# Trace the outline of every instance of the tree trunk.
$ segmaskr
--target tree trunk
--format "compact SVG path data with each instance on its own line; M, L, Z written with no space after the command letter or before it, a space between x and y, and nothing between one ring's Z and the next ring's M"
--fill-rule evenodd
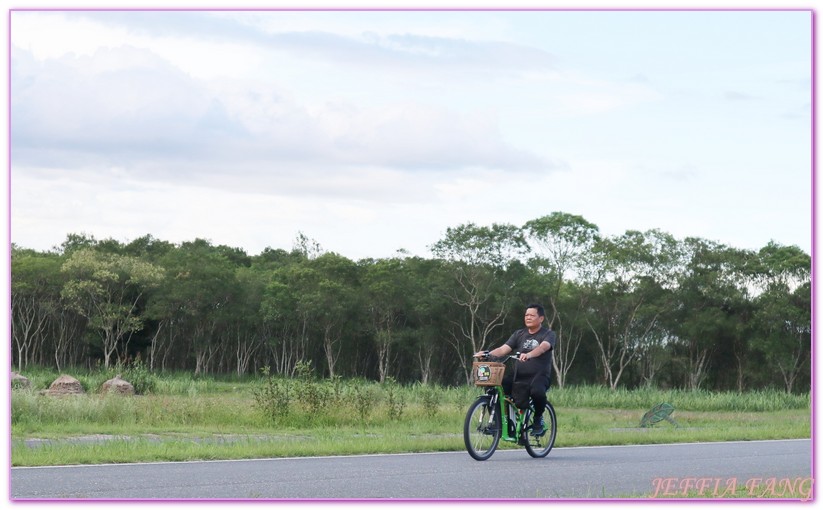
M107 370L110 366L112 354L115 352L117 337L113 329L113 325L103 327L102 337L104 360L104 366Z
M735 352L735 356L737 363L737 376L736 380L738 393L742 393L744 390L744 365L743 356L739 352Z
M237 332L236 357L236 372L239 377L246 373L250 362L254 354L259 348L260 344L253 335L249 338L243 339L241 333Z
M569 334L565 334L562 326L557 332L557 338L552 359L554 377L554 381L561 390L564 387L568 372L570 371L579 349L582 344L583 336L582 332L577 332L574 327L570 330Z
M384 383L388 375L388 370L391 353L392 332L389 324L387 324L386 328L381 330L377 330L376 334L377 338L376 347L377 347L378 367L379 383Z
M38 336L42 338L42 333L47 323L48 317L40 311L35 298L22 299L18 297L12 300L12 317L18 319L12 323L17 325L17 327L12 327L12 335L18 351L18 367L21 371L25 368L34 349L34 345Z
M690 370L688 376L688 385L691 390L698 390L704 379L708 368L709 349L708 348L701 350L695 349L694 354L690 356Z
M335 367L337 359L339 356L339 335L333 335L332 331L335 325L329 324L324 329L323 345L329 372L329 378L335 378Z
M417 353L417 357L421 374L421 384L428 384L431 374L431 362L433 355L433 351L430 349L420 349Z

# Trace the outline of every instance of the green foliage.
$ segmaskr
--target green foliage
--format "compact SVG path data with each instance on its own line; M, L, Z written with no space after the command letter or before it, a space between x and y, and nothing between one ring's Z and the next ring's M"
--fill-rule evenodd
M334 375L329 378L330 394L330 401L336 404L345 401L346 383L342 376L338 375Z
M301 379L297 360L314 360L315 376L352 377L384 382L389 375L406 384L420 381L452 386L466 383L466 361L471 352L499 345L513 330L522 326L522 305L540 301L547 309L547 321L556 332L554 386L604 384L614 389L648 387L730 390L781 388L792 394L807 394L811 381L811 258L796 247L771 243L759 251L738 249L697 238L678 239L656 230L603 237L596 226L580 217L556 211L521 226L465 224L451 228L431 247L436 259L423 259L400 252L390 259L353 261L323 249L301 233L292 252L269 248L258 256L200 239L176 245L145 236L126 244L72 233L54 252L42 253L13 246L11 292L12 366L29 373L36 365L51 364L60 372L142 356L145 365L129 376L142 395L155 390L148 375L173 371L246 377L269 365L278 376L297 374L303 385L293 388L292 412L308 413L342 405L351 412L353 396L336 380ZM173 391L196 396L205 389L192 376L154 385L179 385ZM78 379L91 392L103 381L91 376ZM396 394L394 415L405 413Z
M437 414L440 401L437 391L433 388L429 386L422 386L421 384L419 391L421 398L424 411L427 417L434 418Z
M432 251L437 255L448 260L463 261L471 265L489 265L493 267L503 267L509 264L511 260L528 252L528 248L522 232L518 227L508 224L493 224L489 227L469 223L452 228L447 228L445 237L432 246Z
M406 399L400 390L399 386L394 379L388 378L384 386L386 391L388 407L388 415L390 420L398 421L402 418L404 410L406 406Z
M295 399L298 404L302 407L308 417L313 420L321 416L326 409L334 403L334 397L333 383L326 380L317 380L314 374L314 370L310 361L298 362L296 369L298 380L294 387Z
M376 390L370 386L361 384L354 386L351 392L350 402L355 413L361 423L366 423L373 412L378 400Z
M264 378L261 386L254 387L252 391L257 409L261 411L265 418L273 423L277 423L289 414L289 408L291 401L291 393L289 385L286 381L274 377L270 372L270 367L266 366L260 370Z
M295 368L295 374L299 380L306 382L310 381L314 379L314 369L310 360L301 360L296 363Z

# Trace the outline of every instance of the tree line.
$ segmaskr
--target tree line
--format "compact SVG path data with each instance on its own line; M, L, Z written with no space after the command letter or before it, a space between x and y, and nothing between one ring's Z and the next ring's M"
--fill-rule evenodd
M190 371L196 374L253 374L268 366L272 373L291 376L307 365L322 375L454 385L470 380L471 353L500 344L522 324L525 305L536 301L545 305L548 324L557 334L552 385L601 384L612 389L639 386L742 391L776 386L788 392L809 392L811 377L811 257L797 247L771 243L754 252L699 238L677 239L661 230L629 231L617 236L602 236L598 227L580 216L556 212L521 225L468 223L449 229L430 249L433 257L424 258L401 252L390 258L353 260L324 249L300 232L291 250L267 248L257 255L201 239L174 245L149 235L127 242L70 233L61 245L45 252L11 246L12 364L20 370L33 366L91 368L138 361L154 372Z

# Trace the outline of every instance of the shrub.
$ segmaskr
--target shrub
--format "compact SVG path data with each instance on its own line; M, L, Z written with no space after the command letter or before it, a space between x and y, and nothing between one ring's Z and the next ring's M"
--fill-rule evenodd
M314 375L314 370L311 366L311 361L302 361L297 363L296 368L296 373L298 377L298 382L295 388L295 393L296 399L306 413L311 421L321 417L329 406L333 403L335 391L333 387L334 382L322 381L318 381Z
M143 395L151 393L155 391L155 376L149 370L140 358L136 358L126 366L124 373L122 377L133 385L136 394Z
M437 415L440 399L437 392L433 388L426 386L420 386L420 391L424 412L427 417L432 418Z
M359 421L364 422L369 418L375 406L377 400L376 393L372 387L360 384L354 387L351 394L351 402Z
M289 414L289 407L291 399L291 394L288 382L274 377L270 372L270 367L266 366L261 369L264 378L262 386L253 389L253 394L256 406L269 421L276 422Z
M388 404L388 415L390 420L395 420L399 421L402 417L406 402L404 397L400 391L400 387L393 378L388 378L386 382L386 388Z

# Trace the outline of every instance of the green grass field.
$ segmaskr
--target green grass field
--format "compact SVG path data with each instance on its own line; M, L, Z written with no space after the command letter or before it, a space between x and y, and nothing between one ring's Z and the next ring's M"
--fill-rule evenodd
M151 376L150 393L128 397L98 394L97 389L108 376L97 372L78 376L88 394L54 398L38 394L58 375L42 371L31 376L32 388L12 391L12 465L18 466L196 460L463 450L462 427L466 409L481 391L471 386L452 388L335 380L287 380L263 377L235 380L183 375ZM760 391L741 394L679 391L627 390L610 391L600 387L553 388L549 395L558 416L557 447L584 445L613 445L738 440L810 438L810 395L790 395L777 391ZM648 409L662 401L674 404L677 427L664 421L650 428L639 428L640 419Z

